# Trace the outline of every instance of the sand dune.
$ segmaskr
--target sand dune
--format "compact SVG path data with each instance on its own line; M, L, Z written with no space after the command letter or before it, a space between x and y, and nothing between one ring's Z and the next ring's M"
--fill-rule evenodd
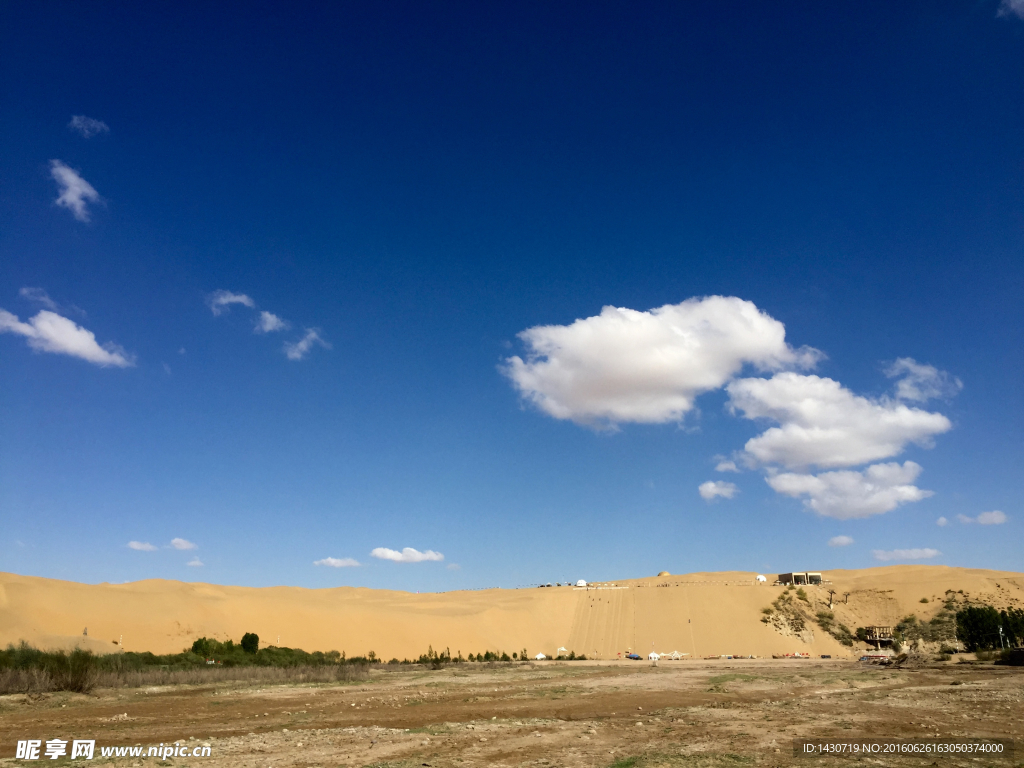
M549 655L561 647L593 657L612 658L630 648L640 653L677 651L699 657L714 654L830 653L839 656L853 653L818 628L790 637L761 622L761 610L777 597L782 588L755 584L752 571L690 574L625 580L592 588L502 589L425 594L358 588L308 589L293 587L253 588L158 580L92 585L0 573L0 645L25 640L41 648L84 646L100 652L114 651L122 637L124 650L176 653L201 636L238 640L244 632L257 632L262 643L362 655L373 649L382 659L416 657L429 646L466 654L492 650L542 652ZM948 588L997 605L1024 605L1024 573L915 565L824 572L831 585L807 588L814 609L828 602L828 586L837 591L836 618L850 627L894 623L911 612L926 620L941 608L940 599Z

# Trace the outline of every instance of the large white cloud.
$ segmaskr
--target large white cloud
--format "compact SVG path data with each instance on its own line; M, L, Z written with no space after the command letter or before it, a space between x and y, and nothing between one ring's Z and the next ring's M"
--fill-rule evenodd
M912 485L922 468L910 460L901 465L897 462L871 465L862 472L847 470L827 472L818 475L787 473L769 475L765 480L776 492L794 497L806 497L803 504L820 515L837 519L865 518L887 512L902 504L930 497L934 493Z
M720 481L707 481L698 487L699 494L705 500L710 501L718 497L732 499L739 491L738 487L734 484L730 482Z
M422 552L410 547L406 547L399 551L383 547L377 547L370 552L371 556L376 558L398 562L407 562L411 563L427 561L440 561L444 560L443 554L430 550Z
M12 333L25 337L29 346L36 351L70 355L101 366L129 367L134 365L134 360L123 348L111 342L101 346L97 342L94 334L71 320L49 310L42 310L26 322L21 322L17 316L0 308L0 333Z
M874 400L855 394L830 378L781 371L770 378L745 378L732 381L726 388L730 396L729 407L750 419L770 419L780 424L749 440L745 446L746 456L760 464L777 464L792 468L816 465L822 467L854 466L894 456L902 452L909 442L928 447L933 436L948 431L952 424L945 416L886 399Z
M873 557L877 560L882 561L927 559L932 558L941 554L941 552L932 548L912 548L910 549L878 550L872 550Z
M87 223L90 219L89 203L98 203L101 199L97 190L76 171L59 160L51 160L51 175L58 185L59 195L55 202L60 206L69 209L77 220Z
M759 310L753 303L734 297L710 296L646 311L605 306L599 315L578 320L569 325L535 326L517 335L527 347L526 360L518 356L507 358L502 369L525 398L550 416L585 424L633 422L656 423L680 420L692 408L695 396L721 387L748 364L765 371L813 366L822 354L810 348L794 349L785 342L785 325Z

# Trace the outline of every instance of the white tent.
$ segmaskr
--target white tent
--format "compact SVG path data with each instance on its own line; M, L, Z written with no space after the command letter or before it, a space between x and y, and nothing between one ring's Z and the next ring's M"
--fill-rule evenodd
M579 587L585 587L587 586L587 582L581 579L576 582L576 586Z
M767 578L763 575L758 574L760 575L757 575L756 580L758 583L765 583Z
M534 658L537 660L543 660L547 658L543 653L538 653Z
M677 651L673 651L672 653L668 654L662 654L662 658L667 658L673 660L679 660L690 654L687 653L681 653Z
M655 652L651 652L648 657L649 660L656 661L660 659L660 655Z

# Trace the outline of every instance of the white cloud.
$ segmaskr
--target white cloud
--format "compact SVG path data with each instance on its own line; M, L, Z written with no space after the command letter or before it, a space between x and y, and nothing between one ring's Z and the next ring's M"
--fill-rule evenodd
M996 525L1005 523L1008 518L1002 511L994 510L995 511L984 512L978 515L976 522L982 525Z
M1002 17L1007 17L1013 15L1024 20L1024 0L1002 0L999 8L997 12L997 16Z
M724 460L716 464L715 470L719 472L740 472L734 461Z
M290 325L281 318L270 312L261 310L255 331L259 333L267 333L287 329Z
M187 566L194 567L203 567L204 563L197 557L195 557L186 564Z
M813 366L822 354L810 348L795 350L786 343L784 325L758 309L753 303L735 297L709 296L645 311L605 306L599 315L580 319L567 326L552 325L531 327L517 335L527 347L526 360L514 355L506 359L502 369L525 399L552 417L589 425L627 422L658 423L680 420L693 406L695 396L721 387L748 363L761 371Z
M780 423L745 443L745 452L751 460L765 464L780 464L791 468L813 465L824 467L852 466L898 455L910 442L929 447L933 436L951 429L951 422L943 414L929 412L890 400L874 400L855 395L833 379L782 371L769 379L749 378L734 380L726 388L730 396L729 407L734 412L738 410L748 419L769 419Z
M81 177L79 173L59 160L51 160L51 176L58 183L59 195L55 202L62 207L68 208L77 220L87 223L90 219L89 203L97 203L101 201L100 195L92 185Z
M232 304L240 304L249 308L255 308L255 301L247 295L243 294L238 294L225 290L218 290L207 296L207 303L214 315L218 316L229 310Z
M730 482L718 481L707 481L699 486L698 490L701 497L708 501L710 501L717 497L729 499L733 498L739 491L736 485Z
M285 343L284 350L286 355L289 360L298 361L304 359L315 343L326 349L330 349L331 345L320 337L317 329L307 329L303 338L297 342L293 343Z
M843 547L851 545L855 542L852 537L845 535L839 535L829 539L828 546L833 547Z
M949 522L946 517L940 516L936 521L936 526L943 527L947 526Z
M877 560L882 561L928 559L940 555L940 551L930 548L915 548L911 549L877 550L872 550L873 557Z
M313 562L313 564L317 566L325 566L337 568L348 567L356 567L361 564L353 558L341 558L327 557Z
M897 462L871 465L862 472L848 470L827 472L817 475L784 473L767 476L766 481L776 492L795 497L807 496L803 504L822 516L843 520L863 518L885 513L904 503L913 502L932 496L933 492L918 488L912 484L921 471L921 466L908 460L902 466Z
M182 538L175 538L170 541L170 546L178 550L192 550L197 548L197 544Z
M383 547L379 547L372 550L370 554L376 558L398 562L442 561L444 558L443 554L430 550L421 552L413 548L405 547L401 552Z
M461 566L459 564L455 563L451 563L446 566L447 571L448 570L456 571L461 570Z
M134 358L126 353L124 349L110 341L101 347L97 342L94 334L71 320L48 310L42 310L24 324L15 315L0 308L0 333L13 333L25 337L28 344L33 350L73 356L101 366L130 367L134 365Z
M157 547L147 542L134 541L130 541L127 545L129 548L138 551L156 551Z
M110 131L109 126L102 121L98 120L82 115L74 115L67 127L81 134L85 138L90 138L101 133L106 133Z
M48 309L54 311L59 311L58 305L52 300L44 289L33 287L22 287L19 291L19 296L42 305Z
M997 525L1005 523L1008 519L1006 514L998 510L984 512L973 518L962 514L957 514L957 519L964 524Z
M917 363L913 358L899 358L884 371L888 377L898 379L896 386L896 396L898 400L907 400L917 402L925 402L930 399L951 397L963 390L963 384L959 379L930 365Z

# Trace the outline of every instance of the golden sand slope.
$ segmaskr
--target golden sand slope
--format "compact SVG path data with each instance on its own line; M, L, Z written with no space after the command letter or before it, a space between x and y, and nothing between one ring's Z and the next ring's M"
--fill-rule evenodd
M416 657L429 646L466 654L494 650L553 653L561 647L593 657L612 658L628 649L641 653L678 651L692 655L793 653L848 655L852 652L817 628L803 638L783 635L761 622L761 610L775 599L782 588L754 584L752 571L655 577L623 581L588 589L562 588L504 589L424 594L357 588L309 589L292 587L252 588L153 580L117 585L92 585L0 573L0 645L24 640L41 648L81 646L108 653L122 636L124 650L178 653L200 636L239 640L244 632L257 632L263 644L345 652L350 656L375 651L382 659ZM948 588L997 605L1024 605L1024 574L937 566L912 565L824 573L831 585L806 589L816 608L828 601L827 587L837 590L836 618L850 627L894 623L911 612L926 620L940 609L941 602L919 603L921 597L941 598Z

